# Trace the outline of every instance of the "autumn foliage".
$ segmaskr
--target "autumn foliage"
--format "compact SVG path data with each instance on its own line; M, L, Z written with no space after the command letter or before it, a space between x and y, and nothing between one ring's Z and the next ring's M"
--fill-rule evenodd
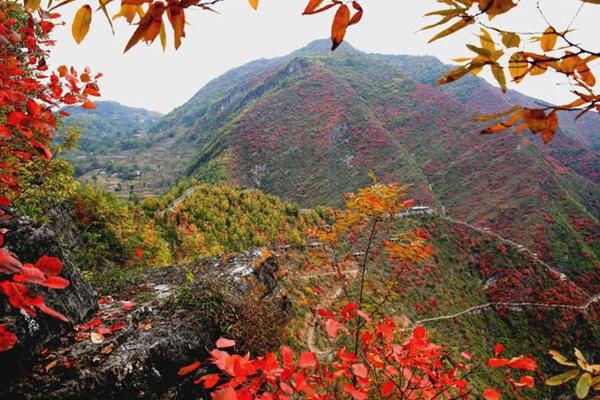
M369 255L377 247L375 236L378 224L412 205L412 201L405 199L405 187L394 184L375 184L347 197L346 210L338 212L336 224L311 234L326 243L323 250L338 254L332 257L324 256L322 269L332 268L341 283L345 268L349 268L353 254L345 255L335 251L345 247L337 245L350 237L356 238L355 244L363 243L365 251L358 254L359 273L355 279L354 290L349 286L345 288L345 293L355 293L355 299L349 298L333 309L319 308L316 313L319 325L332 345L331 349L316 351L310 342L306 350L283 346L278 353L269 353L256 357L231 353L226 350L234 347L236 342L223 338L219 338L207 361L195 361L179 370L180 375L196 374L195 383L210 391L213 400L244 399L347 399L392 398L396 399L475 398L481 396L488 400L501 398L500 390L486 387L481 393L467 379L474 366L469 364L473 357L469 352L463 352L459 359L453 359L443 347L430 341L428 333L422 325L409 329L398 326L394 317L381 315L376 308L370 316L363 308L365 285ZM523 356L503 358L504 346L496 345L493 356L486 362L489 368L505 370L508 383L515 389L532 388L535 383L530 373L537 370L537 364L533 359ZM429 235L420 229L402 239L384 244L392 260L399 263L419 263L430 257L433 251L426 243ZM367 234L367 242L360 241L361 232Z
M2 167L0 174L0 218L12 217L5 211L19 194L22 166L36 159L50 160L52 156L50 145L57 126L57 117L55 113L61 106L78 104L88 108L95 107L87 96L99 96L98 86L88 70L80 75L73 68L61 67L55 72L50 72L46 64L47 49L54 43L47 38L54 27L53 21L57 15L43 13L40 17L24 11L13 3L4 2L0 7L0 40L2 44L0 52L0 163ZM43 256L33 264L23 264L4 247L4 230L0 235L0 293L6 296L9 304L31 316L41 312L66 322L65 316L47 306L43 297L29 290L31 285L38 285L53 289L64 289L69 285L69 281L59 276L62 269L61 261L53 257ZM6 326L0 324L0 352L14 347L17 339Z

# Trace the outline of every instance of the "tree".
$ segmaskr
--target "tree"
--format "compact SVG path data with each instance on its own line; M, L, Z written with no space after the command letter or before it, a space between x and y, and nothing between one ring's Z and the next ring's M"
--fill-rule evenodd
M201 370L194 382L212 391L211 398L215 400L244 399L345 399L364 400L372 398L415 399L462 399L482 397L487 400L499 399L501 394L496 388L486 388L480 393L468 380L473 367L468 364L472 357L470 353L464 351L459 360L453 359L442 346L431 342L424 326L417 326L410 330L399 327L391 316L381 316L376 307L367 315L365 298L367 267L374 249L382 245L375 235L380 226L411 205L411 201L405 199L404 187L394 184L375 184L347 197L346 210L338 212L336 224L314 233L315 237L324 242L320 268L325 271L331 269L347 298L336 311L321 308L317 310L318 317L332 347L318 353L309 346L306 350L294 351L284 345L277 354L269 352L253 359L250 355L231 354L224 350L235 346L235 341L223 338L217 340L215 349L211 351L206 366L214 365L216 372L206 374L205 370ZM535 381L528 373L537 370L537 363L532 359L524 356L501 358L505 346L497 345L493 356L487 362L487 367L503 369L507 372L507 381L516 390L534 387ZM408 240L384 241L383 247L392 260L401 264L417 264L429 258L433 251L426 243L426 235L418 231L416 235L406 234ZM347 285L343 282L351 269L356 254L359 254L355 281ZM199 360L178 370L180 375L186 375L198 370L203 364ZM363 246L363 253L353 253L351 249L356 245ZM346 240L352 242L349 251Z
M58 123L54 111L65 105L81 104L88 109L94 106L87 95L99 95L96 82L87 69L81 76L74 69L63 66L48 76L48 68L46 64L47 48L52 43L46 38L55 25L50 21L57 16L41 14L38 19L12 2L1 2L0 7L0 89L0 205L0 218L9 218L8 209L14 199L19 196L23 179L27 176L24 166L31 166L33 162L41 160L46 162L52 159L51 142ZM47 306L43 297L30 291L30 285L39 285L55 289L64 289L69 285L69 281L58 276L63 268L59 259L43 256L33 264L23 264L4 247L4 232L0 232L0 293L6 296L10 305L32 316L36 316L38 311L67 322L66 317ZM0 351L8 350L15 345L17 338L4 325L0 325Z

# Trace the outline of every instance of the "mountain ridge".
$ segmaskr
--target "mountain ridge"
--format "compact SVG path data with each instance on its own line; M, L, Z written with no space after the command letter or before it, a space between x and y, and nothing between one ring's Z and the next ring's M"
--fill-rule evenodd
M474 120L475 115L506 109L517 100L535 101L511 92L505 94L478 77L468 77L451 85L437 87L431 84L447 66L432 57L370 55L346 45L333 53L321 50L323 42L314 42L300 50L276 59L254 61L214 79L197 92L188 102L166 115L151 129L153 143L148 147L121 153L128 160L145 157L168 173L161 176L162 182L188 176L204 182L225 182L245 187L254 187L309 208L320 204L337 205L341 194L370 185L369 170L382 181L412 182L411 194L418 202L442 209L458 219L497 230L501 234L533 247L548 261L558 262L561 268L595 287L600 281L599 255L600 207L600 159L593 146L571 132L573 126L566 117L566 127L549 146L530 134L481 136L480 132L485 125ZM590 116L585 126L600 126L600 119Z

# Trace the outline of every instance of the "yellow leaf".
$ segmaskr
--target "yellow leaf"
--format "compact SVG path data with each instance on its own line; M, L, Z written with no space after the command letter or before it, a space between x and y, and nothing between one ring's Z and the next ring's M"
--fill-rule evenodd
M252 8L256 10L257 9L259 4L259 0L248 0L249 3Z
M161 25L160 31L159 34L160 39L162 48L163 48L163 52L166 51L167 43L166 31L164 21Z
M31 10L35 10L39 8L41 4L41 0L24 0L24 3L25 7Z
M510 32L504 32L502 35L502 41L504 45L508 48L519 47L521 40L520 36L518 34Z
M527 74L529 69L527 60L521 52L515 52L511 57L509 63L509 72L512 78L515 83L519 83Z
M576 364L572 362L569 362L568 360L565 356L558 352L550 349L549 353L552 358L558 363L562 365L569 366L576 366Z
M113 20L119 17L124 17L130 25L132 23L135 17L138 12L138 8L142 8L140 6L132 5L128 5L122 4L119 12L112 17Z
M457 80L461 78L469 72L469 69L465 66L460 66L455 69L450 71L447 73L441 78L436 82L436 85L441 85L456 81Z
M511 0L478 0L479 9L487 14L489 19L492 20L496 16L507 12L517 5Z
M505 74L503 69L499 64L495 63L496 64L491 64L491 66L492 72L494 77L498 83L502 91L505 92L507 91L506 79Z
M92 10L90 6L86 4L79 9L76 14L72 24L72 35L74 39L78 44L82 42L88 33L92 17Z
M499 118L513 113L522 109L522 105L516 105L505 111L498 113L495 114L481 115L475 117L475 120L480 121L487 121ZM573 366L575 365L574 363Z
M488 31L482 28L481 30L482 34L480 36L481 47L486 50L488 50L491 54L491 52L495 51L495 44L491 36Z
M553 27L548 27L545 31L541 38L540 43L542 49L546 52L551 51L553 50L555 45L556 45L557 39L558 37Z
M101 334L96 332L92 332L90 335L90 339L92 343L97 344L104 342L105 337Z
M454 33L475 22L473 18L463 18L451 26L440 32L430 39L428 42L429 43Z

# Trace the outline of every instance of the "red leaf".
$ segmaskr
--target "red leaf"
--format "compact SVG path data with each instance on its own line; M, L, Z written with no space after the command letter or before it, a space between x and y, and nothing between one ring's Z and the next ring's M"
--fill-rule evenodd
M383 397L387 397L390 395L391 395L395 388L396 387L393 381L389 380L381 387L381 394Z
M368 370L364 364L360 363L358 364L353 364L352 367L352 371L355 376L365 379L368 375Z
M339 322L334 319L328 319L325 323L325 328L328 335L333 338L337 338L340 329L342 329L343 325Z
M509 362L509 360L508 359L500 358L489 358L487 362L487 366L494 368L497 368L506 366Z
M208 374L210 375L205 375L201 377L193 382L194 384L198 384L203 382L203 387L209 389L207 388L211 388L216 385L220 378L218 374Z
M69 322L69 319L64 315L56 311L49 307L44 303L39 304L41 305L37 305L37 308L41 311L48 315L65 322Z
M4 125L0 125L0 137L8 138L11 137L11 133L9 129L5 126Z
M522 386L524 387L533 388L535 385L535 381L533 377L531 376L525 375L527 376L522 376L519 381L520 382L515 384L518 386Z
M122 308L125 310L130 310L134 305L134 303L130 301L127 301L123 303Z
M317 361L316 354L311 352L302 352L300 356L299 363L300 368L316 368L317 364Z
M16 344L17 338L13 333L7 330L4 326L5 325L0 325L0 352L2 352L11 349Z
M22 265L18 259L17 259L10 253L3 248L0 248L0 273L8 274L12 273L17 272L22 268Z
M56 276L50 276L52 277L48 277L45 281L41 283L41 285L54 289L63 289L67 288L70 284L70 281L66 279Z
M500 400L501 397L501 393L494 389L488 388L483 391L483 398L486 400Z
M352 384L349 384L344 387L345 391L351 395L354 400L367 400L368 398L368 394L366 391L355 388Z
M510 360L507 365L509 367L515 369L534 371L537 369L537 365L536 361L530 358L523 356L519 356Z
M323 309L318 309L317 312L320 316L327 318L335 318L335 314L327 310Z
M359 3L355 1L353 1L352 5L355 10L357 10L357 12L353 15L348 24L348 26L350 26L358 23L362 19L363 11L363 10Z
M122 329L127 325L123 322L120 321L115 323L108 328L111 334L113 334L118 331L122 330Z
M200 361L196 361L192 363L179 369L178 374L179 375L181 376L186 375L194 371L199 368L201 364Z
M212 400L237 400L238 398L236 391L231 386L227 386L225 387L220 389L212 393L211 392L211 396Z
M8 114L7 119L7 124L13 126L17 126L21 125L22 122L27 119L26 115L24 113L16 111L13 111Z
M310 0L305 9L303 12L303 14L309 14L313 13L316 8L322 3L323 3L323 0Z
M96 108L95 102L87 100L89 101L85 101L82 105L82 108L86 109L90 109L92 110Z
M43 272L29 264L25 264L18 274L13 276L13 280L16 282L25 283L42 284L47 279Z
M284 346L281 351L282 356L283 364L286 369L292 369L293 367L294 361L293 356L293 352L288 346Z
M104 321L100 318L95 318L89 322L80 326L79 327L78 331L86 331L101 325L103 322Z
M419 326L413 330L413 337L418 340L425 340L427 335L426 330L424 326Z
M235 341L229 339L223 338L221 338L216 341L216 347L220 349L225 348L232 347L236 345Z
M52 276L57 275L62 271L62 263L57 257L41 256L35 264L35 267L42 271L44 274Z
M39 151L42 156L43 157L47 160L51 160L52 158L52 153L49 148L40 142L36 140L30 140L30 144Z
M7 198L0 194L0 207L6 207L10 205L10 201Z
M496 344L494 347L494 353L495 357L499 357L504 351L506 347L502 344Z

